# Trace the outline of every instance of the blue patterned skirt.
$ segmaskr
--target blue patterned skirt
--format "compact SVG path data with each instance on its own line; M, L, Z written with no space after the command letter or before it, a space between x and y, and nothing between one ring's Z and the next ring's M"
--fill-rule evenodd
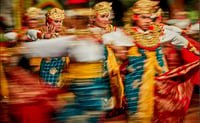
M100 78L80 79L76 79L72 80L72 82L70 86L70 91L74 93L75 97L74 98L74 103L69 104L69 103L64 107L62 111L58 113L57 121L62 122L67 122L72 123L70 122L85 123L95 123L99 122L101 116L107 111L112 109L114 104L113 105L113 101L111 97L111 92L109 80L109 77L100 77Z
M65 58L63 57L57 57L53 58L43 58L41 62L40 71L40 76L45 82L54 86L55 86L58 81L59 81L59 77L61 72L64 67L65 63Z
M145 62L144 57L129 57L129 65L127 67L128 73L125 78L125 93L127 100L127 106L129 107L127 107L130 114L128 115L131 115L137 112L137 109L139 97L139 89L141 84L143 72L144 72L144 67L143 69L144 62L144 60Z

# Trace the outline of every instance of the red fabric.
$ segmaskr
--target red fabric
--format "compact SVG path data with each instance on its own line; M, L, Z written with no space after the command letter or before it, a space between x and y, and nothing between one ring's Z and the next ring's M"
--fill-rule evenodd
M27 42L31 42L34 41L28 38L26 40Z
M9 113L13 116L13 120L15 120L15 122L20 123L54 123L52 119L50 117L50 113L52 113L48 111L47 108L50 108L46 106L48 105L44 103L38 104L40 103L33 103L31 104L11 104L10 107L11 110L9 111L12 113Z
M171 70L181 66L182 64L183 66L183 62L181 57L180 56L180 52L177 50L176 50L175 46L170 43L166 43L168 44L164 44L163 49L164 54L166 59L169 70Z
M0 42L0 47L7 47L11 46L11 43L9 42Z
M182 121L186 113L190 103L191 98L193 91L194 85L193 83L194 75L198 70L199 65L199 61L197 59L197 61L187 64L178 68L174 69L155 78L156 79L155 88L155 99L154 118L154 123L178 123Z
M197 56L192 53L186 49L184 48L182 48L181 51L181 55L185 63L189 63L199 59L199 56ZM185 37L188 41L189 40L190 43L199 50L199 43L191 38Z
M65 91L61 90L60 90L56 88L50 88L45 86L38 82L40 81L39 76L33 75L28 71L20 67L12 67L10 68L6 68L6 71L10 81L11 86L10 87L10 98L11 102L13 102L16 104L10 104L9 112L12 116L13 117L15 122L18 123L53 123L52 119L51 118L51 114L54 113L56 106L56 99L57 95Z
M125 78L125 77L127 73L127 71L126 67L128 66L129 60L127 60L123 62L120 66L120 74L122 78L123 83Z
M30 72L31 71L26 70L21 67L9 67L11 68L6 68L7 73L9 77L10 81L20 85L26 85L24 86L32 88L34 87L40 90L44 90L42 91L47 92L48 95L52 95L55 96L56 94L63 93L63 90L58 89L54 88L50 88L44 85L42 85L42 81L39 77L38 75L35 75ZM43 94L42 92L41 94Z
M11 67L6 69L11 80L12 81L13 81L18 84L22 84L25 85L23 84L34 85L39 85L41 80L40 81L39 76L34 75L29 72L29 71L24 69L20 67Z
M163 48L164 50L164 54L167 61L168 66L169 70L174 69L181 66L182 65L193 62L197 60L199 60L199 56L196 55L189 51L185 48L181 48L181 50L180 51L176 50L175 46L174 46L170 44L166 44L166 46L165 44ZM189 42L199 50L199 43L191 38L185 37ZM194 84L199 85L199 71L195 73L195 76L193 82Z
M183 60L184 64L190 63L194 61L199 60L199 56L196 55L184 48L182 48L181 51L181 57ZM198 51L199 49L199 43L191 38L187 37L184 37L188 40L189 40L190 43L193 44L194 48L195 46ZM194 84L199 85L199 71L195 74L194 83Z

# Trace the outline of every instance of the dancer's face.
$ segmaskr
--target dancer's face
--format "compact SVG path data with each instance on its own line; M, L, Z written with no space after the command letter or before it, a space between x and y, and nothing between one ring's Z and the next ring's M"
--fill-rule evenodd
M148 30L148 29L150 25L153 20L151 17L151 14L139 14L137 17L136 21L135 19L136 26L137 26L143 30L145 31Z
M86 29L88 26L89 21L88 17L84 16L76 16L75 18L74 16L74 21L75 25L74 23L76 29Z
M97 14L95 19L95 23L94 24L99 27L104 28L105 28L107 24L109 24L110 13L106 13L104 14Z
M55 32L59 32L62 31L63 21L62 19L56 19L52 21L52 23L55 27Z
M37 27L38 23L38 19L36 18L27 18L26 22L28 27L28 28L32 29Z

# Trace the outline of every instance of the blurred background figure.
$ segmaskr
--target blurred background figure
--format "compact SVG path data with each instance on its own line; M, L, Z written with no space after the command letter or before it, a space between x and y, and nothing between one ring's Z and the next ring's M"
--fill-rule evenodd
M29 29L39 29L40 25L39 24L39 18L41 10L40 8L33 7L29 7L24 14L23 18L25 18L21 21L23 22L22 28L20 30L16 30L16 31L18 35L18 41L21 42L28 42L33 40L29 40L28 36L27 38L27 33ZM39 70L40 63L41 59L36 58L28 59L24 57L22 57L18 64L20 66L33 72L38 72Z
M199 31L200 31L199 27L200 29L199 25L200 27L199 23L193 23L195 24L191 24L189 28L187 29L186 34L190 37L194 39L195 41L199 42Z
M20 29L18 36L19 34L19 39L17 40L23 41L27 41L27 31L30 29L38 29L39 27L39 18L41 9L39 8L33 7L29 7L26 11L23 18L23 26L21 30Z
M13 16L13 8L12 4L13 5L12 3L15 1L13 0L1 0L0 3L0 9L1 7L0 11L1 9L0 14L0 27L1 31L3 31L5 33L10 31L14 29L14 26L15 24L13 20L14 19Z
M51 8L46 14L46 26L43 28L39 30L29 30L27 34L29 40L33 41L41 39L49 39L58 37L61 32L63 28L63 20L65 16L64 15L64 10L62 10L58 8ZM43 58L41 62L40 69L40 75L41 79L51 86L56 86L59 79L60 74L65 64L65 57L57 57L53 58Z

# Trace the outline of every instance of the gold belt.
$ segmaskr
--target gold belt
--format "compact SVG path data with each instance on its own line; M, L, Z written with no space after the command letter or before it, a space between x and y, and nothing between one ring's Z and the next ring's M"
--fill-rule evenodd
M42 58L31 58L30 61L30 66L40 66L40 65Z
M86 63L69 63L69 66L67 68L67 73L65 73L64 77L68 78L69 79L73 79L78 78L76 79L87 78L95 78L102 77L103 69L103 63L101 62L90 62Z

